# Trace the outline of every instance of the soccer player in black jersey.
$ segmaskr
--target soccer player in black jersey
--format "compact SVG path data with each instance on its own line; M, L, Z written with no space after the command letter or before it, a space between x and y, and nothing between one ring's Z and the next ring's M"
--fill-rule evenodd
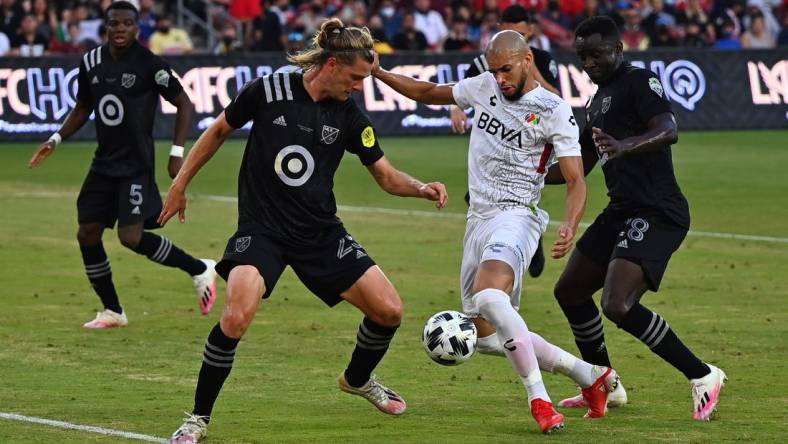
M407 406L401 397L371 377L371 372L382 359L402 319L402 305L396 290L364 249L346 230L337 215L332 181L345 150L353 154L366 166L380 187L390 194L424 198L435 201L438 208L444 208L447 197L444 185L436 182L425 184L394 168L383 155L370 122L351 98L352 92L361 90L363 79L371 74L373 40L366 28L346 27L336 18L325 21L315 36L313 48L289 57L290 62L303 68L303 73L277 73L250 81L196 142L169 191L159 222L163 224L176 213L183 222L188 183L234 130L252 122L239 176L238 230L230 239L217 271L227 282L226 310L207 338L192 413L172 437L172 442L198 442L205 434L215 400L232 367L237 344L254 318L260 299L269 297L285 267L289 265L308 289L331 307L345 299L364 313L350 362L339 378L339 389L365 398L385 414L400 415Z
M122 244L135 252L164 265L181 269L192 276L202 313L207 314L215 300L215 261L195 259L177 247L168 239L145 230L159 227L156 219L161 210L162 202L155 182L154 165L153 121L161 95L177 108L174 144L167 169L171 177L175 176L183 162L183 145L193 113L193 106L167 64L138 43L138 12L130 2L120 1L110 4L105 13L109 42L84 54L79 68L76 104L59 130L37 148L28 166L35 168L54 152L59 143L72 135L87 122L91 113L95 112L95 122L98 145L88 174L82 186L77 202L79 226L77 236L87 276L104 307L94 320L84 324L86 328L101 329L126 326L128 322L112 280L111 268L102 243L103 231L118 222L118 236Z
M534 47L530 47L533 58L532 74L535 81L539 82L542 87L560 96L557 65L549 52ZM511 5L503 10L499 26L500 30L511 30L519 33L527 40L532 34L535 21L533 14L520 5ZM468 127L468 118L464 110L455 105L450 105L450 114L453 131L458 134L464 134ZM535 278L542 274L545 264L545 259L541 238L538 247L528 267L529 275ZM489 70L489 65L484 53L474 58L465 74L466 78L474 77ZM465 199L467 204L470 200L470 195L466 192Z
M555 296L568 320L584 360L599 365L610 366L599 311L591 296L602 288L602 312L617 326L644 342L652 351L680 371L690 380L694 404L693 419L708 421L716 408L725 376L723 371L700 360L680 340L665 320L640 302L646 290L657 291L671 255L681 244L689 229L690 219L688 204L675 178L670 147L678 138L676 122L668 99L657 75L648 70L632 66L623 60L623 47L615 23L609 17L592 17L581 23L575 33L576 50L584 69L599 89L586 106L587 124L580 138L587 172L598 160L604 174L610 202L582 236L555 288ZM581 397L562 401L559 406L580 407L586 404Z

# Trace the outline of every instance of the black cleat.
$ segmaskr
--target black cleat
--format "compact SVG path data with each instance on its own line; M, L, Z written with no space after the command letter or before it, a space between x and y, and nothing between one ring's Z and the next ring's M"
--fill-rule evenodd
M544 269L545 265L545 256L544 256L542 239L540 236L538 247L530 263L528 268L528 272L531 277L535 278L539 277L542 273Z

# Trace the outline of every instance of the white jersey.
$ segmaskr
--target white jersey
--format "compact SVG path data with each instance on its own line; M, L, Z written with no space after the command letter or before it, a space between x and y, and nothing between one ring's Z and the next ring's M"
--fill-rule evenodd
M579 133L571 108L562 98L538 86L514 102L504 98L492 73L486 72L480 75L463 80L453 86L453 96L456 103L464 109L473 107L475 111L475 121L471 132L468 161L470 202L469 215L488 219L501 211L518 208L536 208L539 202L547 169L558 157L581 156Z

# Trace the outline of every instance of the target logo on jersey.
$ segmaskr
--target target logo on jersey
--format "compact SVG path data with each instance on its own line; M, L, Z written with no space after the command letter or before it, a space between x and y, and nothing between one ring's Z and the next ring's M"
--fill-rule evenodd
M298 187L303 185L307 182L314 172L315 162L313 157L309 151L304 147L299 145L289 145L280 150L275 159L274 164L274 169L278 177L287 185L293 187Z
M124 107L122 102L115 94L107 94L101 98L98 104L97 109L99 117L104 124L108 126L116 126L122 123L124 115Z

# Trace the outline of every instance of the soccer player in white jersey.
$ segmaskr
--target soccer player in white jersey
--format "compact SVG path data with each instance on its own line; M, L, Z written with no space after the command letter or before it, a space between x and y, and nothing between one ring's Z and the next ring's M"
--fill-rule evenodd
M474 321L479 331L479 349L481 353L505 355L525 385L532 414L542 432L547 433L563 428L565 418L555 411L542 381L540 369L568 375L580 385L587 397L595 399L586 416L599 418L605 414L607 395L617 385L617 375L612 369L589 364L576 358L528 330L523 319L518 313L523 274L547 226L548 214L538 206L547 166L556 159L567 185L565 222L561 226L551 252L553 258L563 257L571 250L576 230L584 212L586 193L578 130L570 106L559 97L540 86L531 73L533 57L524 38L514 31L502 31L495 35L485 53L490 71L452 85L442 85L417 80L381 69L377 60L373 66L372 75L408 98L427 104L456 104L464 108L474 107L477 118L471 133L469 153L469 176L470 204L467 221L461 275L463 309Z

